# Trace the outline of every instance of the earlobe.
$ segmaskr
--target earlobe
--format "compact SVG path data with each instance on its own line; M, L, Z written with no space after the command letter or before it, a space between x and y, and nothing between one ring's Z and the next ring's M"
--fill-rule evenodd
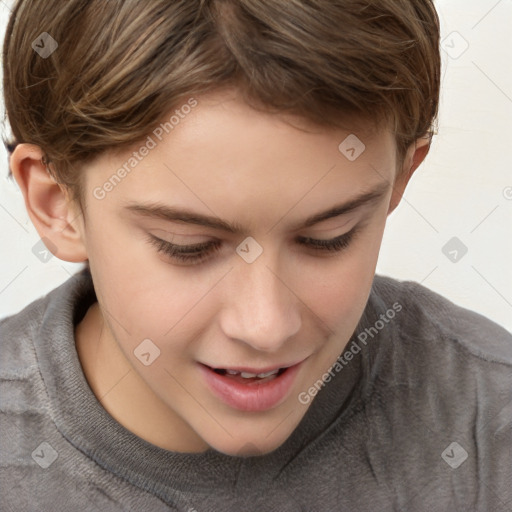
M431 137L430 136L417 139L413 145L409 148L405 157L403 165L393 187L393 191L388 211L388 215L393 212L400 202L405 191L406 187L415 171L425 159L429 151L431 142Z
M57 257L62 260L72 262L82 262L88 259L80 230L71 223L77 215L75 208L67 190L56 182L50 174L44 162L44 153L40 147L24 143L17 146L10 158L10 166L13 176L21 190L28 214L42 240L47 242L48 249Z

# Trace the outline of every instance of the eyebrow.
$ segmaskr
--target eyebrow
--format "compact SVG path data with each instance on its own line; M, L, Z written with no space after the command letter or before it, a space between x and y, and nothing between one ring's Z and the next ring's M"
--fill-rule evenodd
M138 215L166 220L203 226L220 230L239 235L248 232L245 228L236 222L230 223L214 216L204 215L190 210L178 208L160 203L144 203L128 202L123 208ZM377 186L341 204L336 205L325 211L314 214L295 226L295 230L306 228L310 227L325 220L343 215L363 206L375 202L383 197L387 192L389 188L389 182L380 182Z

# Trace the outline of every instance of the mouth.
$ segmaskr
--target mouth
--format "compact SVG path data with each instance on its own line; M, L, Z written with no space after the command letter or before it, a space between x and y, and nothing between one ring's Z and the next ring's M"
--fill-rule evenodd
M206 385L214 395L226 404L238 410L255 412L267 410L275 407L282 403L288 396L295 381L298 373L304 362L304 360L289 366L267 368L263 371L255 368L252 372L247 368L214 368L199 362L199 366Z
M255 373L230 369L214 368L208 367L219 375L225 376L230 379L247 385L268 382L281 376L288 368L288 367L279 368L265 372Z

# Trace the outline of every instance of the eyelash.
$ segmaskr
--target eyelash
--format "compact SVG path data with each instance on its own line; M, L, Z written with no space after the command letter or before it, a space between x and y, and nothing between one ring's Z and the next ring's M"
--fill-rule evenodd
M174 259L184 263L197 264L203 261L220 248L220 241L206 242L194 245L176 245L161 239L150 234L148 240L152 245L156 246L158 252L161 252ZM333 239L325 240L319 240L308 237L299 237L299 243L319 252L340 252L348 247L352 241L358 229L354 228L350 231Z

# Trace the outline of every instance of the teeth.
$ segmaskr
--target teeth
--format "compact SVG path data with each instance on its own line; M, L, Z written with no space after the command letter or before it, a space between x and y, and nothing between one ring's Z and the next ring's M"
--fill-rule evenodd
M240 372L235 370L227 369L225 370L226 374L236 376L234 375L239 375L243 378L247 378L248 379L256 377L261 378L265 378L269 376L277 374L279 371L279 369L277 369L267 372L257 374L246 372Z
M253 378L257 376L257 374L250 373L246 372L241 372L241 376L244 378Z
M259 378L264 378L271 375L277 374L279 371L279 369L278 369L264 373L257 374Z
M252 378L256 377L260 378L264 378L278 373L279 369L278 369L264 373L256 374L245 372L241 372L241 376L244 378Z

